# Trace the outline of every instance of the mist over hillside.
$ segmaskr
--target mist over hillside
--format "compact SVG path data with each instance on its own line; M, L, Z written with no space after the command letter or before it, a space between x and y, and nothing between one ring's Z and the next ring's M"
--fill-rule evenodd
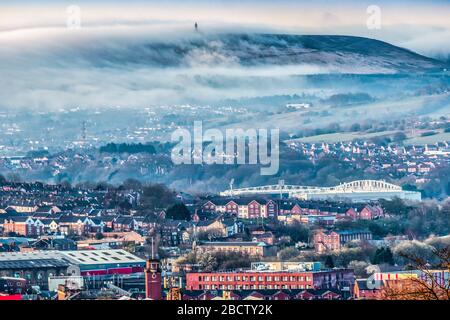
M7 156L26 155L29 150L47 150L67 160L69 164L62 169L33 170L19 174L25 179L41 179L45 181L69 181L73 183L95 180L119 183L130 177L167 183L176 188L216 191L223 189L229 179L236 179L236 183L251 185L277 182L278 176L269 178L261 177L257 168L237 167L232 169L213 166L173 166L168 155L145 156L141 163L133 161L134 155L108 156L94 152L93 158L81 163L71 161L72 153L87 146L94 150L111 142L122 143L170 142L171 134L179 127L190 128L197 119L203 121L204 128L278 128L284 141L306 138L316 135L332 134L335 139L353 139L356 134L351 127L360 127L359 137L391 136L399 130L407 131L409 126L397 127L396 122L427 117L434 119L450 116L450 75L445 63L381 41L351 36L302 36L258 33L248 34L219 33L208 34L192 31L179 33L125 36L129 33L107 36L81 34L67 42L67 37L50 37L41 42L26 43L19 46L0 46L0 66L3 72L0 81L0 106L4 112L0 114L6 121L0 138L1 154ZM332 185L349 174L330 181L324 176L317 179L311 175L299 174L295 183L311 182ZM301 167L297 164L285 167L282 162L279 176ZM434 137L445 136L442 127Z
M437 60L425 57L408 50L391 45L385 42L361 37L330 35L294 35L272 34L204 34L200 32L184 36L164 39L142 40L123 47L112 46L103 46L103 43L89 45L90 50L81 51L81 57L94 66L135 65L158 67L191 67L206 66L211 67L219 65L234 66L303 65L321 66L327 67L320 72L340 72L346 70L358 73L411 72L416 71L421 72L443 68L445 64Z
M4 75L0 81L0 106L4 108L35 108L53 110L75 106L84 108L120 106L140 108L153 105L190 103L213 104L224 100L288 94L301 94L308 83L304 75L337 74L407 74L439 72L446 68L445 63L383 42L366 38L346 36L306 36L271 34L236 34L226 33L208 34L184 31L179 33L131 35L125 32L114 35L92 33L73 35L64 34L50 35L43 40L19 45L2 40L0 51L0 66Z

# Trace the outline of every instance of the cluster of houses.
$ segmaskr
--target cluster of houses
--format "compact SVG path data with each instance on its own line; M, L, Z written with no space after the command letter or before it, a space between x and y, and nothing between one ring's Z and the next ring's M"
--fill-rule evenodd
M279 238L269 229L258 228L258 221L265 219L278 220L285 223L296 221L307 224L319 223L323 226L329 226L340 220L377 219L385 215L381 207L377 204L356 205L347 203L320 201L285 200L255 197L235 198L223 198L219 197L206 200L187 206L191 212L191 221L166 219L164 210L152 215L141 216L131 210L127 212L119 212L115 209L103 208L99 206L75 207L52 205L40 205L12 204L0 210L0 230L4 236L20 236L30 238L38 238L49 235L74 236L80 238L93 238L96 234L128 232L133 231L145 236L156 231L159 235L159 240L162 247L174 248L183 245L203 251L238 252L257 257L272 256ZM347 241L356 240L371 240L371 236L355 231L349 239L340 233L316 233L313 244L317 252L340 249ZM98 240L96 245L101 246L105 241Z
M34 238L38 239L47 236L67 236L88 241L81 246L108 247L108 243L114 245L116 239L100 239L106 234L129 232L136 232L143 237L157 233L160 247L195 249L201 252L238 252L257 257L264 257L276 254L276 247L282 236L269 228L262 227L262 220L279 221L286 224L297 222L305 224L316 224L329 230L339 220L371 220L386 216L383 210L378 203L356 204L341 202L319 201L308 201L293 199L281 199L266 197L215 197L204 200L183 198L191 215L191 220L180 220L166 219L166 210L161 210L150 215L140 215L135 204L140 195L125 191L119 196L132 206L126 210L120 210L116 207L109 207L110 199L114 197L104 191L94 190L88 191L60 186L48 186L40 184L11 183L2 185L0 192L0 199L4 209L0 209L0 231L4 236ZM348 231L347 236L341 231L324 231L316 233L312 240L312 244L317 252L338 250L346 243L353 240L372 240L371 235L363 231Z
M274 200L259 198L242 198L230 199L219 198L207 201L202 205L202 209L207 212L224 213L228 213L244 219L265 218L274 218L277 216L278 208L277 204Z
M415 145L406 146L393 144L386 146L372 142L365 141L361 142L356 141L332 143L304 143L293 140L289 145L289 147L301 153L312 161L319 159L322 155L327 154L333 155L346 162L363 162L369 165L372 171L387 174L393 178L401 178L407 176L416 177L417 182L427 182L427 174L436 168L447 166L450 164L450 149L449 142L444 141L435 144Z
M140 193L128 190L117 190L111 191L98 189L94 190L75 188L61 184L55 185L49 185L38 182L29 183L21 182L4 182L0 187L0 229L5 234L14 234L27 237L36 237L47 234L73 234L81 236L90 233L102 232L106 230L114 231L130 231L146 225L146 221L142 218L133 218L130 214L130 210L123 212L117 209L117 203L121 202L129 204L129 209L137 206Z
M382 208L377 204L372 204L356 205L347 203L319 201L281 200L253 197L248 197L244 198L220 198L208 200L202 204L201 209L203 212L216 213L225 213L238 218L245 219L274 218L288 223L294 221L296 221L307 224L321 222L328 225L332 225L338 220L371 220L383 217L385 214Z
M70 212L63 211L56 206L42 206L33 209L33 212L18 212L8 207L0 213L0 232L7 236L20 236L30 238L37 238L47 235L75 236L79 238L87 238L92 237L99 233L105 234L127 232L134 231L144 235L148 235L156 230L158 232L161 246L170 247L176 247L184 243L191 243L193 235L206 239L227 238L243 232L243 222L223 215L216 215L204 220L193 220L189 221L164 219L164 212L159 216L150 215L144 216L120 214L103 210L88 208L79 212L70 211Z
M191 290L183 293L183 300L220 300L224 299L231 300L341 300L348 299L344 293L337 289L304 289L282 290L277 290L273 289L271 290L243 290L235 291L213 290Z
M31 216L11 216L0 219L0 225L4 234L13 234L28 237L38 237L47 234L54 234L58 233L66 235L75 234L80 236L90 233L103 232L104 223L100 220L87 217L80 217L69 215L58 215L54 218L42 218Z

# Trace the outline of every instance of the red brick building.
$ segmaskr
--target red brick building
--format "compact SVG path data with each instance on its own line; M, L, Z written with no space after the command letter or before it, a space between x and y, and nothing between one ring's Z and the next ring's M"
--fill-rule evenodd
M368 279L357 279L355 282L354 287L354 291L353 289L355 299L377 299L380 295L380 289L375 287L371 288L368 287Z
M279 209L279 214L282 215L286 215L290 214L297 215L303 214L305 213L302 209L299 204L292 202L284 202L280 204Z
M344 269L334 269L332 270L310 271L294 271L290 272L284 271L277 272L269 271L251 271L229 272L219 272L211 273L207 272L199 273L188 273L186 276L186 290L269 290L273 289L277 290L286 289L290 290L301 289L317 289L348 288L349 292L353 289L354 279L354 274L352 270Z
M369 220L371 220L379 218L383 216L384 214L383 209L379 206L366 205L361 211L360 214L360 219Z
M270 246L275 244L275 238L274 234L270 231L255 231L251 232L252 241L255 242L263 242Z
M248 198L239 198L235 199L215 199L205 202L202 206L202 210L207 212L224 213L228 213L244 219L265 218L276 218L278 211L278 206L276 202L270 199Z
M316 232L313 239L314 243L315 251L319 253L329 251L333 251L340 250L343 245L348 242L358 240L358 241L371 240L372 238L372 233L369 231L362 231L352 230L350 231L338 231L326 232L322 231Z
M382 208L378 205L365 205L363 208L358 211L358 209L351 208L346 212L346 216L352 219L353 220L370 220L377 219L384 216L384 212Z

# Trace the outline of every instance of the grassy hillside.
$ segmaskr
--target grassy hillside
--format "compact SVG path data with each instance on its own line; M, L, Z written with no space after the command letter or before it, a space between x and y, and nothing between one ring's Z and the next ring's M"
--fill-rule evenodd
M393 135L396 131L382 131L384 132L369 133L349 132L326 134L313 136L302 138L287 140L286 143L294 142L315 143L319 143L323 142L327 143L342 142L352 141L356 139L360 139L365 140L376 137L380 137Z
M326 143L347 142L352 141L356 139L367 140L372 138L381 137L391 137L398 131L385 131L381 132L372 133L356 132L347 132L327 134L318 135L301 138L286 140L286 143L296 142L311 143L320 143L324 142ZM437 142L450 141L450 133L446 133L441 131L434 135L421 137L421 134L428 130L419 130L412 134L409 132L405 132L408 138L404 142L405 145L417 145L432 144Z
M412 137L406 140L404 143L408 145L417 145L432 144L437 142L450 141L450 133L449 133L442 132L435 135L423 137L419 136Z

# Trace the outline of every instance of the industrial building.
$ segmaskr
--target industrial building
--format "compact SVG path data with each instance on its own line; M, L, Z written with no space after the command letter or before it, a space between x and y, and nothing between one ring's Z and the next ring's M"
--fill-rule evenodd
M142 259L124 250L118 249L120 250L90 250L68 251L64 251L58 252L62 260L66 261L70 265L68 268L68 274L72 276L92 276L118 274L130 274L139 272L143 272L145 265L145 260Z
M69 266L69 262L60 258L60 256L53 251L37 251L35 252L12 252L0 253L0 277L7 277L22 278L26 279L28 285L34 286L38 286L42 289L47 289L48 285L48 278L54 276L61 276L66 275L67 269Z
M0 253L0 277L8 277L23 278L27 280L27 284L33 286L39 286L42 290L47 290L49 278L68 276L77 276L86 277L88 281L91 281L90 277L96 277L97 281L116 275L130 275L144 272L145 260L142 259L124 250L99 250L63 251L50 250L46 251L18 252L12 252Z
M251 270L228 272L210 272L188 273L186 276L186 290L259 290L286 289L290 290L295 289L332 289L337 288L341 290L345 290L350 291L354 283L354 274L352 270L346 269L333 269L329 270L309 271L255 271Z

